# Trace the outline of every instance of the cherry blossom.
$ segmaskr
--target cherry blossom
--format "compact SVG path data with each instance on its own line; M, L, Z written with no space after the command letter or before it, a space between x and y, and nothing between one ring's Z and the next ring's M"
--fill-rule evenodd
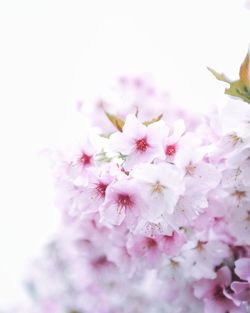
M231 284L231 288L234 294L231 296L233 301L237 304L241 303L243 301L248 301L250 297L250 284L249 282L241 281L236 281Z
M117 152L122 154L126 156L124 166L129 169L134 165L140 163L153 161L157 157L163 157L164 153L162 138L163 138L164 134L168 133L168 129L164 125L162 121L157 122L150 125L146 126L139 122L137 118L133 115L128 115L122 133L117 132L111 135L110 142L111 148Z
M101 222L108 225L119 225L126 219L126 223L131 227L135 227L138 219L141 213L146 206L146 205L140 196L139 188L133 180L126 179L128 180L119 181L109 185L106 190L106 195L105 200L101 208Z
M179 119L174 123L173 127L170 131L169 135L164 141L166 158L168 162L173 162L174 159L177 152L179 148L178 142L182 135L184 134L185 130L185 124L183 120Z
M219 269L217 273L216 279L210 280L203 279L195 283L194 291L196 296L197 297L204 300L205 306L205 313L213 312L217 313L234 312L236 313L241 312L247 312L236 306L232 300L227 298L225 294L226 288L230 286L231 280L231 273L228 267L225 266Z
M131 175L139 182L141 187L143 191L143 197L146 201L148 206L148 211L146 212L144 217L148 218L152 222L156 221L159 217L165 213L173 214L173 212L179 197L184 191L184 186L181 180L181 176L178 170L174 165L163 163L154 164L142 164L134 168Z
M56 198L55 204L61 211L62 220L58 233L39 258L31 265L26 284L33 300L27 305L14 307L13 311L23 313L131 313L139 312L152 313L250 313L250 137L249 133L250 109L249 105L240 101L231 100L220 112L199 116L173 105L167 93L159 91L146 80L139 77L131 78L121 77L117 88L104 97L97 99L92 107L82 106L81 112L90 117L89 129L82 131L79 127L71 137L72 145L50 153L55 180ZM106 117L112 116L114 123Z
M241 258L235 262L235 273L243 280L245 280L249 282L250 284L250 258Z
M231 233L235 238L238 244L250 245L250 219L249 202L244 202L240 205L236 205L235 207L231 208L231 214L227 216L228 223L228 227ZM240 200L238 195L238 197L238 203ZM244 195L243 193L242 198Z
M188 249L184 249L183 254L182 254L185 260L185 268L188 270L186 275L190 276L196 279L207 278L216 278L215 268L223 262L226 257L227 259L230 255L229 249L227 245L219 241L204 241L198 240L197 242L193 242L193 248ZM191 241L189 244L191 245Z

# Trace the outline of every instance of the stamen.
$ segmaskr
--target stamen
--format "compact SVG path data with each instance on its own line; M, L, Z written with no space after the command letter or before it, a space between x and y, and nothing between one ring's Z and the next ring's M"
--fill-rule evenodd
M186 171L186 175L190 175L191 176L195 173L196 167L195 165L190 162L186 167L185 169Z
M89 155L85 153L83 153L80 159L80 162L85 166L90 164L92 159L92 156Z
M204 251L204 245L208 244L207 243L206 241L200 241L200 239L197 243L197 246L195 247L200 253L203 249Z
M167 147L166 145L165 153L166 155L171 156L175 155L176 151L176 149L175 145L168 145Z
M242 143L243 142L242 138L237 135L236 133L233 133L229 135L229 136L232 141L233 145L235 145L240 142Z
M226 298L223 292L223 290L222 286L218 285L215 286L214 295L215 299L220 300L224 300Z
M246 192L245 191L241 191L237 190L233 193L231 194L236 197L239 201L243 198L246 197Z
M162 186L158 180L153 186L153 188L152 192L155 193L161 193L162 191L163 188L164 190L165 186Z
M149 249L152 249L157 247L157 243L156 240L152 239L153 238L146 237L145 240L146 247Z
M147 141L147 138L145 137L141 139L138 139L136 142L136 149L141 152L145 152L148 149L149 145Z
M118 194L117 201L118 206L121 208L126 208L124 209L130 208L132 207L134 203L133 202L131 198L128 194Z
M106 187L107 189L107 184L106 184L102 182L98 182L100 183L96 184L96 190L98 195L103 198L105 197Z

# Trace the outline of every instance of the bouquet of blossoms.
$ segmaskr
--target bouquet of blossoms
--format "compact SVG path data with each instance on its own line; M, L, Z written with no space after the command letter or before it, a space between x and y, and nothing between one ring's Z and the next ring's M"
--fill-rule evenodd
M174 106L168 95L157 91L146 81L140 78L130 79L124 77L119 80L119 93L115 92L108 97L97 101L94 105L82 107L82 113L90 115L91 125L89 130L80 134L81 140L77 142L73 149L53 153L54 173L56 181L57 203L62 213L62 225L56 238L47 248L44 258L37 260L30 274L27 285L33 296L34 303L23 310L27 313L171 313L250 313L250 105L250 88L248 70L248 54L241 67L239 80L232 81L211 69L216 78L230 84L225 92L233 97L221 112L207 116L197 116Z

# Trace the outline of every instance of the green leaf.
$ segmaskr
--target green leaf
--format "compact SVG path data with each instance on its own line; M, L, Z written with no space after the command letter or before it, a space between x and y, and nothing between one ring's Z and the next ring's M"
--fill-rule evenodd
M217 80L225 82L230 84L232 81L225 76L224 74L216 72L216 71L209 67L206 68L214 75Z
M225 89L225 94L227 94L234 97L240 98L244 101L248 103L250 103L250 93L244 85L242 81L240 80L238 80L231 83L229 88Z
M97 161L101 162L105 162L109 163L112 159L113 158L109 157L105 151L101 151L100 153L96 154L96 157Z
M220 81L226 82L230 85L229 88L225 88L225 94L235 97L239 98L248 103L250 103L250 91L248 75L249 58L248 54L241 66L240 71L240 79L235 81L232 81L227 78L224 74L221 74L212 69L208 67L207 67L210 72Z

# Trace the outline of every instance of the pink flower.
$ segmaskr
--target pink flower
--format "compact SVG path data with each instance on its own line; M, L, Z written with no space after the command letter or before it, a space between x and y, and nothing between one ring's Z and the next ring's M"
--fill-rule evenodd
M131 227L135 227L138 221L138 218L143 210L145 209L145 204L141 198L138 185L131 179L119 181L109 185L106 190L106 195L105 200L100 210L101 218L101 223L108 225L120 225L126 218L126 223Z
M248 180L250 173L250 160L248 159L244 161L238 158L237 163L236 165L232 167L228 164L226 169L223 171L222 186L226 188L234 188L236 189L241 187L242 186L249 186L249 178ZM250 151L249 154L250 156Z
M152 222L156 221L163 215L167 213L172 214L174 210L179 197L184 191L184 186L181 181L181 176L177 168L173 165L166 163L159 163L157 164L142 164L136 167L134 167L131 174L140 185L143 196L147 203L148 210L143 213L144 218Z
M228 224L228 228L231 234L235 237L237 244L250 245L250 219L249 200L248 202L244 201L242 202L242 199L240 199L241 195L240 191L234 191L234 193L238 192L240 194L237 196L239 201L243 203L237 203L239 205L233 205L230 211L231 214L228 214L226 218ZM242 197L245 196L243 192Z
M160 235L167 235L171 236L172 232L175 227L168 222L170 221L165 219L167 218L161 218L157 221L153 222L149 221L146 217L141 217L136 227L135 232L136 234L140 234L149 237L154 237Z
M157 158L161 158L164 156L163 141L163 136L169 133L163 122L161 121L153 123L148 126L146 126L139 122L137 118L133 115L128 115L122 133L117 132L111 135L110 142L111 149L125 156L124 168L130 169L133 165L146 162L150 162Z
M225 292L227 287L229 287L231 283L231 273L228 267L224 266L217 271L217 275L214 280L202 279L194 284L194 293L196 297L203 300L205 305L205 309L204 313L212 313L210 312L219 313L231 312L234 313L240 313L244 312L234 304L232 300L228 299Z
M107 187L112 181L112 177L106 173L97 172L93 171L88 171L88 183L86 187L81 188L80 197L77 207L69 207L69 213L72 215L80 215L80 217L84 217L85 215L90 213L97 212L104 201ZM77 197L73 198L76 202Z
M160 251L169 256L176 256L180 253L181 249L184 244L186 240L182 233L180 234L174 231L171 235L167 235L159 236L157 238Z
M248 301L250 298L250 283L248 282L236 281L231 284L231 288L234 293L235 294L230 295L233 301L237 304L241 303L243 301Z
M230 255L229 249L227 245L219 241L212 241L214 240L207 241L203 241L199 240L194 243L194 248L188 248L183 247L183 251L182 255L184 259L184 266L187 272L185 273L189 278L190 276L196 279L207 278L212 278L210 279L216 278L215 267L221 264L226 257L227 259ZM189 241L188 245L191 245L191 241Z
M158 271L158 276L160 279L169 281L170 283L177 282L177 288L178 290L185 284L183 280L183 267L182 265L183 259L179 257L173 257L169 258L165 258Z
M178 142L185 131L185 126L184 121L180 119L175 122L173 128L171 129L169 134L164 141L165 151L166 156L166 160L169 162L173 162L176 154L179 148L179 146Z
M241 142L244 143L244 139L249 137L250 123L250 109L249 105L245 102L239 100L235 100L231 99L227 104L221 113L220 120L220 124L224 135L227 134L232 133L236 136L232 138L233 140L236 144ZM241 140L236 139L241 137Z
M235 272L241 279L249 282L250 284L250 258L241 258L235 262Z
M54 169L57 180L66 181L71 183L76 186L80 186L82 187L88 183L88 176L87 171L92 167L96 166L95 154L96 152L95 148L88 138L84 136L85 137L80 144L76 144L68 147L67 151L64 151L60 153L54 154L56 165Z
M79 149L72 160L70 162L70 172L69 172L72 177L76 177L76 178L82 175L86 169L94 165L94 149L92 145L91 145L89 141L86 141Z
M144 266L143 265L150 268L151 267L157 267L157 263L160 261L161 253L160 253L157 240L153 238L141 236L139 235L137 236L130 236L127 242L127 249L132 258L132 261L137 264L138 269L139 269Z

